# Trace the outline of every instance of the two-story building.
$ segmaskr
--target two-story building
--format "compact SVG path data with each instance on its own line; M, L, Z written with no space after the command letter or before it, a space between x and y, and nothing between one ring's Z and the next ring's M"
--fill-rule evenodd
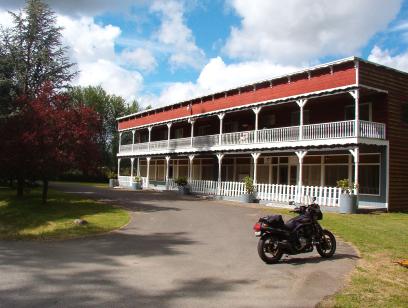
M253 177L259 199L266 201L302 200L307 196L314 196L321 205L337 207L340 191L336 186L336 181L346 178L358 184L359 206L368 206L395 210L408 208L408 196L405 192L408 181L408 166L406 159L408 152L408 73L352 57L309 68L290 74L166 106L155 108L119 118L118 127L120 138L118 158L118 175L120 186L129 185L133 176L138 175L143 178L144 187L174 188L174 179L181 176L187 176L193 191L199 193L212 194L233 198L245 192L241 180L248 175Z

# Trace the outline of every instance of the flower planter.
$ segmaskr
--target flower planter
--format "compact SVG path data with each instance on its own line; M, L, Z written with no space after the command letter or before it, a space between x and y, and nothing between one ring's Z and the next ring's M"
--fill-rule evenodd
M353 214L357 213L358 204L357 201L357 196L353 194L343 193L340 196L340 201L339 199L340 207L340 213L349 214Z
M115 188L113 187L118 186L118 184L117 179L109 179L109 187L111 188Z
M178 186L178 194L183 195L189 195L191 192L191 190L189 186L188 185L184 185L182 186Z
M244 203L254 203L255 199L255 197L253 193L249 193L251 194L242 194L240 197L240 201Z
M132 182L131 185L131 189L134 190L141 190L142 188L142 183L140 182Z

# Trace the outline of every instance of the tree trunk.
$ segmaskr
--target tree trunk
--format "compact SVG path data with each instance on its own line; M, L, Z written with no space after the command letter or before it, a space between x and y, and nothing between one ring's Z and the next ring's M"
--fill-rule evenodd
M24 188L24 179L23 179L19 177L17 180L17 195L18 197L22 197L23 196Z
M47 203L48 191L48 179L43 179L43 183L42 196L42 203L45 204Z

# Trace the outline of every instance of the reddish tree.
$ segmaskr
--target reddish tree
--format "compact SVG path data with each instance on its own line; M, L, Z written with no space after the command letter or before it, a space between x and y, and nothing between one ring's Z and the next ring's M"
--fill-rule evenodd
M19 98L18 103L21 107L18 115L5 121L1 128L1 132L4 137L0 159L0 164L4 170L15 173L18 180L23 179L39 179L43 181L43 202L47 201L48 185L48 180L69 169L76 168L88 172L97 167L100 157L99 148L97 141L101 128L101 122L97 113L81 104L71 104L68 98L54 93L51 86L47 85L40 92L35 99ZM22 187L18 186L18 194L22 195Z

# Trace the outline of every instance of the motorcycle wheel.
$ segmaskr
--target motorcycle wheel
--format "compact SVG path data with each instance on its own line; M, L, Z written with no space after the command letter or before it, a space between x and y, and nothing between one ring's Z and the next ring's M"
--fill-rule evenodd
M270 236L266 236L268 237L261 238L258 243L258 252L259 256L265 263L270 264L277 263L281 258L283 254L282 250L281 249L278 244L278 241L274 238Z
M327 230L323 230L323 235L320 242L316 247L317 250L321 257L325 258L329 258L332 257L336 250L336 240L334 236L331 232Z

